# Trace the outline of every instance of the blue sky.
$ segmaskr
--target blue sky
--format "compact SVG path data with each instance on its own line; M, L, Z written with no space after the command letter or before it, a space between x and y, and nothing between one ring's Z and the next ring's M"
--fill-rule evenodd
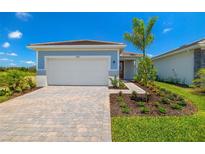
M35 52L26 48L26 44L53 41L75 40L82 39L92 39L108 41L123 42L127 44L126 50L140 53L140 51L136 49L129 43L123 40L123 34L126 32L131 32L131 22L133 17L144 19L146 21L153 16L158 16L159 18L153 30L155 38L153 43L147 50L148 54L155 56L196 40L201 39L205 37L205 13L0 13L0 66L32 66L35 62Z

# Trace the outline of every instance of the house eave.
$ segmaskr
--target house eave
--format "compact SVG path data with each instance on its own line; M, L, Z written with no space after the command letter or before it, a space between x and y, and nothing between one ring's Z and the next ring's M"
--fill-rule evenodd
M126 46L127 45L38 45L40 46L34 45L36 46L28 46L26 47L34 50L37 51L45 50L48 51L65 50L91 50L89 49L94 50L98 49L107 50L118 50L122 51Z
M155 60L170 56L172 56L172 55L186 51L190 51L198 48L205 48L205 45L203 44L195 44L197 45L190 46L186 48L181 49L174 51L173 51L166 53L162 54L152 58L152 60Z

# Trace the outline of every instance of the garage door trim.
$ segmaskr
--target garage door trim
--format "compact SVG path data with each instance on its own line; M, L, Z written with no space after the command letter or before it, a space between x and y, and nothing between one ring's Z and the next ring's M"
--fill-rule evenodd
M45 64L46 71L47 85L48 83L49 85L48 80L49 75L47 71L49 70L49 60L56 59L57 61L61 61L61 59L66 60L68 59L68 61L71 60L71 61L80 60L92 61L93 60L98 61L98 59L101 60L99 59L105 60L107 64L105 65L107 66L103 68L107 68L108 73L111 67L111 57L109 56L45 56L45 62L44 60ZM107 79L108 81L109 76L108 74ZM81 83L83 84L81 85L87 85L85 84ZM61 83L58 85L62 85ZM75 68L75 66L72 67ZM78 85L77 83L76 85ZM99 85L101 85L100 83Z

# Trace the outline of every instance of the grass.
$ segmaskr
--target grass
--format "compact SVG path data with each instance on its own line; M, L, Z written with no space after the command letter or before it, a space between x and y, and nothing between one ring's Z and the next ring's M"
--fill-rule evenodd
M9 96L0 96L0 103L1 103L9 99Z
M189 116L170 116L152 117L148 116L124 117L112 117L112 141L120 141L124 142L129 141L168 141L205 141L205 95L201 95L196 93L193 89L189 88L184 88L169 84L160 82L156 82L157 85L180 95L186 99L190 100L194 104L197 106L198 110L196 114Z

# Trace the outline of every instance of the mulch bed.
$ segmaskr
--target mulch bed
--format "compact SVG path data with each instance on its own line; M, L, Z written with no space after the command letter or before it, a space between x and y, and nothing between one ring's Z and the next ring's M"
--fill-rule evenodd
M115 88L111 86L107 87L110 89L123 90L128 90L128 88L127 87L119 88Z
M121 109L117 100L117 96L118 98L119 94L110 94L110 100L111 116L135 116L139 115L144 116L144 115L151 116L166 116L164 115L172 116L191 115L197 111L196 107L190 102L187 102L187 104L182 110L172 109L170 105L171 104L160 104L160 106L166 109L166 113L164 114L159 112L159 110L155 105L155 103L159 101L160 97L160 96L155 95L154 93L147 88L137 83L135 84L139 86L139 87L150 93L151 95L148 102L146 103L145 104L145 108L146 106L149 110L149 112L147 113L141 113L140 108L141 108L138 104L137 106L137 101L131 99L131 94L122 94L122 96L127 104L130 110L131 111L127 114L128 113L122 113Z

